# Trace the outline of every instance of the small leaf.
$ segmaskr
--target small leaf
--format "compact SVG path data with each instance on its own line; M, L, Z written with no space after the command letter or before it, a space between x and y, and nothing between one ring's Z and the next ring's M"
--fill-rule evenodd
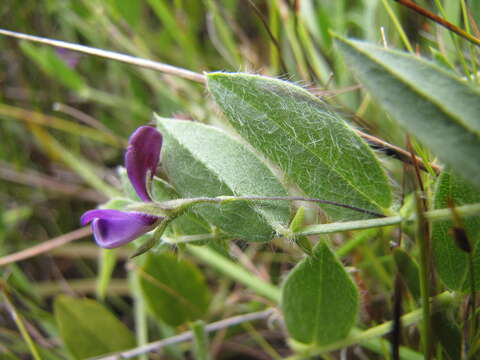
M454 223L450 220L446 221L437 221L432 224L432 229L431 233L433 258L436 269L439 276L446 286L454 290L468 290L470 282L469 259L469 254L459 248L455 242L453 229ZM444 171L440 176L437 182L434 198L434 209L447 208L449 201L452 201L455 207L473 203L480 202L480 194L477 189L458 176L449 171ZM474 261L476 282L475 287L478 291L480 288L480 267L478 266L480 259L480 249L478 249L478 245L480 238L480 216L462 218L462 225L471 244L474 250L472 254Z
M73 357L77 359L84 359L112 352L119 351L131 348L135 346L134 338L126 326L113 316L105 307L93 300L73 298L61 295L56 298L54 304L54 314L61 338Z
M192 264L184 260L179 259L168 253L164 252L159 254L155 254L149 253L144 266L138 270L138 275L140 279L140 285L144 294L146 302L153 314L166 323L173 326L177 326L186 322L199 319L207 311L210 295L201 272Z
M282 290L282 308L287 329L291 337L297 341L308 344L325 345L332 343L347 336L355 321L358 308L358 292L353 282L342 265L324 242L320 242L314 249L314 255L306 258L294 267L288 276Z
M157 117L159 129L164 138L161 160L171 182L182 197L213 197L225 195L245 196L249 195L262 196L287 196L286 192L270 170L246 147L219 129L190 121L165 119ZM205 219L228 234L250 241L269 241L279 228L287 226L290 212L288 201L263 201L261 202L234 202L220 205L206 204L195 205L193 209Z
M305 215L305 209L302 205L301 207L299 207L292 220L290 224L289 229L293 232L298 232L301 227L303 223Z
M342 203L377 212L385 213L391 202L391 190L385 174L370 148L348 125L339 115L329 110L327 105L302 88L286 81L249 74L216 72L207 75L209 91L236 130L254 147L279 166L290 179L308 196ZM364 218L369 216L351 210L329 205L320 205L333 219L355 219Z
M364 42L337 38L337 45L359 79L378 103L409 132L413 134L424 143L443 161L448 164L466 179L480 187L480 162L477 157L480 152L480 92L465 81L461 81L453 74L432 63L413 55L388 49Z
M397 267L398 273L408 288L410 292L414 299L418 301L420 297L420 278L418 265L411 257L406 251L400 248L396 248L393 252L394 261Z

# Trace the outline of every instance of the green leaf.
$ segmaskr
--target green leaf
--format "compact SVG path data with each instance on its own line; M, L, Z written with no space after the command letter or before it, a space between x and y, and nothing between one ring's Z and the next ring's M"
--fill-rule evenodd
M138 270L138 274L141 288L144 294L146 302L153 314L166 323L170 325L175 326L201 318L208 308L210 295L208 288L200 271L192 264L169 253L164 252L157 254L149 253L144 265Z
M282 290L282 308L287 329L291 337L297 341L308 344L325 345L332 343L347 336L355 321L358 308L358 292L353 282L342 265L336 258L327 245L322 241L315 247L313 256L306 258L294 267L288 276Z
M337 38L337 45L359 79L378 103L408 131L414 135L426 145L443 161L474 184L480 187L480 162L477 157L480 152L480 92L465 81L460 80L453 74L432 63L413 55L388 49L364 42Z
M369 147L348 125L339 115L328 109L327 105L302 88L286 81L249 74L216 72L207 74L209 91L236 130L253 146L280 167L284 172L307 196L314 197L350 205L377 212L385 213L391 202L391 190L387 178L378 161ZM333 219L356 219L368 217L367 215L343 208L327 205L320 205Z
M45 46L38 46L25 42L21 42L20 46L22 50L31 60L35 62L40 69L50 76L54 78L68 88L75 91L79 91L86 88L86 84L80 75L74 70L70 68L57 56L55 54L53 49Z
M395 248L393 252L393 256L399 275L406 285L414 299L418 301L420 297L420 278L418 265L406 251L400 248Z
M439 276L446 286L454 290L468 290L470 282L469 259L469 254L460 249L455 242L452 231L452 227L455 223L450 220L437 221L432 224L432 229L431 233L433 258L436 269ZM458 176L449 171L444 171L440 176L437 182L434 197L434 209L447 208L450 199L456 207L466 204L476 203L480 201L480 193L474 187ZM469 241L473 249L473 253L475 272L475 289L480 290L480 250L478 246L480 238L480 216L461 219L462 225L466 233Z
M157 117L159 129L164 138L161 161L171 182L182 197L212 197L226 195L245 196L249 195L262 196L287 196L286 192L270 170L249 150L242 144L224 132L216 128L193 122L167 119ZM278 229L287 228L290 212L288 201L237 202L219 205L213 204L200 204L193 207L196 212L208 221L230 235L250 241L269 241Z
M61 338L71 354L77 359L84 359L112 352L119 351L131 348L135 346L134 338L125 325L116 318L103 306L97 302L89 299L80 299L59 295L54 302L54 313Z

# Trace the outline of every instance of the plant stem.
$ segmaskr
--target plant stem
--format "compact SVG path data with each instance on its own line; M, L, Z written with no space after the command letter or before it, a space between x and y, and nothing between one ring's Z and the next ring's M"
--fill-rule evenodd
M34 360L42 360L38 350L35 344L27 330L23 321L21 317L16 310L7 292L7 290L3 289L3 293L5 301L6 306L17 326L21 334L27 345Z
M145 346L148 342L148 327L146 305L144 299L142 295L138 275L134 271L130 271L128 281L131 289L134 294L133 298L134 304L135 332L136 340L138 346ZM148 360L148 357L145 354L139 355L139 360Z
M416 220L415 214L408 218L404 218L399 215L395 216L386 217L375 219L371 219L343 222L338 222L326 224L319 224L306 226L293 234L294 236L309 235L315 235L332 233L346 231L364 229L394 225L404 223L410 223ZM451 220L453 217L449 208L429 210L423 214L428 221L447 220ZM459 206L456 209L459 215L465 217L480 215L480 203Z
M383 4L389 16L398 32L399 35L404 45L409 52L413 53L413 49L399 21L395 15L387 0L382 0L382 4Z
M205 197L178 199L173 200L160 203L156 203L157 207L164 210L174 210L174 212L182 211L193 205L201 203L216 203L223 204L236 201L300 201L311 202L328 205L340 207L348 209L375 217L382 218L386 216L380 213L350 205L328 200L295 196L220 196L216 197ZM141 205L141 207L136 210L142 210L145 205ZM132 209L136 209L135 206L131 206Z
M276 303L280 302L281 293L280 289L275 286L260 279L238 265L234 263L225 257L207 247L193 246L188 246L187 250L197 258L209 265L214 267L222 273L235 280L240 282L253 290L258 294Z
M343 339L325 346L305 349L308 351L308 356L313 356L347 347L356 344L360 344L371 339L383 336L389 333L392 327L392 321L389 321L363 331L358 329L353 329L351 335ZM446 306L452 303L454 298L450 292L446 291L433 298L435 306L433 310L437 311ZM417 309L402 316L401 319L402 326L408 326L416 323L423 318L423 309ZM304 354L291 356L288 360L299 360L304 358Z
M209 360L210 358L208 347L208 336L205 328L205 324L202 320L198 320L191 324L191 330L193 335L194 349L195 360Z
M20 39L53 46L96 56L118 61L153 70L162 72L197 82L201 83L205 83L205 78L202 74L194 72L188 70L146 59L140 58L125 54L114 52L77 44L35 36L16 32L2 29L0 29L0 35L4 35Z
M416 239L419 245L420 257L420 291L423 319L423 328L424 354L425 360L428 360L432 358L433 350L433 343L430 312L430 273L429 250L428 237L429 239L428 223L424 216L424 205L421 200L419 194L416 194L417 212L417 228Z
M115 360L131 358L139 355L158 350L169 345L191 340L193 336L192 330L171 337L147 344L143 346L133 349L105 356L93 358L97 360ZM263 311L241 315L236 316L212 323L205 326L205 332L209 333L215 331L233 326L249 321L259 320L267 318L273 313L272 309L268 309Z

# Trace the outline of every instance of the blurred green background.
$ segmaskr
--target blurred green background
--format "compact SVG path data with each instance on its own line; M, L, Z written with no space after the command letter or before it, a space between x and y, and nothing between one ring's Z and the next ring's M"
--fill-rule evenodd
M376 43L386 42L391 48L406 49L401 34L403 28L414 50L461 74L463 63L468 62L468 51L458 52L456 46L467 48L465 44L425 19L387 0L255 0L109 0L101 1L79 0L4 0L0 6L0 26L5 29L82 44L150 59L196 71L247 71L291 80L324 97L356 125L389 142L403 146L404 135L358 86L333 46L330 31ZM0 36L0 257L18 251L79 228L79 215L114 195L118 183L114 168L122 163L123 149L129 134L137 127L150 121L154 112L165 117L178 117L209 123L221 124L219 113L210 100L203 86L183 79L100 58L56 50L50 47ZM96 262L99 252L89 238L58 250L0 270L17 288L27 288L37 282L36 295L50 295L69 288L66 284L70 280L90 291L95 288L91 281L97 274ZM454 24L461 25L460 1L418 1L420 5L444 14ZM471 1L471 15L479 22L480 2ZM0 329L0 336L14 337L12 327L7 324ZM396 180L400 181L401 164L390 165ZM128 310L124 303L117 302L117 309ZM285 249L288 255L296 256L295 250ZM269 270L271 264L268 259L262 266ZM124 283L118 282L121 293Z

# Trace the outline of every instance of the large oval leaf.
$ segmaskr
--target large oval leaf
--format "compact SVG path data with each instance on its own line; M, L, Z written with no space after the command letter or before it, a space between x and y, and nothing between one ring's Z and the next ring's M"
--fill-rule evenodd
M81 299L64 296L60 296L55 299L54 306L54 314L61 338L68 349L75 359L84 359L112 352L119 351L134 347L135 344L133 336L126 326L117 319L105 308L100 304L95 301L88 299Z
M300 87L285 81L255 75L236 73L211 73L207 75L209 91L237 131L257 149L278 165L285 173L308 196L346 204L377 212L383 212L391 205L391 190L387 179L372 151L337 114L329 110L324 103ZM334 219L352 219L366 217L366 215L343 208L326 205L321 206Z
M442 160L472 183L480 187L480 104L480 92L471 86L440 67L411 54L391 50L364 42L337 38L337 45L361 82L367 88L376 101L403 126L424 143Z
M432 224L432 247L434 263L438 274L441 280L451 289L457 290L468 289L470 283L469 260L469 255L458 247L455 242L452 231L453 222L449 220L447 221L437 221ZM438 179L434 199L434 208L438 209L448 207L450 199L456 207L466 204L480 202L480 193L472 185L461 178L448 171L444 171ZM480 290L480 269L479 265L480 257L480 250L478 247L480 240L480 216L465 218L461 220L462 224L456 224L463 226L472 247L474 260L476 289Z
M161 160L171 182L182 197L212 197L224 195L245 196L249 195L264 196L287 196L286 192L270 170L247 148L229 135L214 127L188 121L165 119L157 117L158 127L164 138ZM218 205L207 204L197 205L194 208L202 217L228 234L250 241L269 241L276 231L288 223L290 212L287 201L264 201L251 203L241 202Z
M178 258L171 254L164 252L165 253L155 254L149 253L146 262L138 271L141 287L148 305L153 314L169 325L176 326L186 322L199 319L207 311L210 296L208 288L200 271L191 263Z
M315 248L312 256L305 259L294 267L288 276L282 290L282 309L288 332L293 339L306 344L326 345L345 337L349 332L355 321L358 308L358 292L353 282L342 265L324 242L320 242Z

